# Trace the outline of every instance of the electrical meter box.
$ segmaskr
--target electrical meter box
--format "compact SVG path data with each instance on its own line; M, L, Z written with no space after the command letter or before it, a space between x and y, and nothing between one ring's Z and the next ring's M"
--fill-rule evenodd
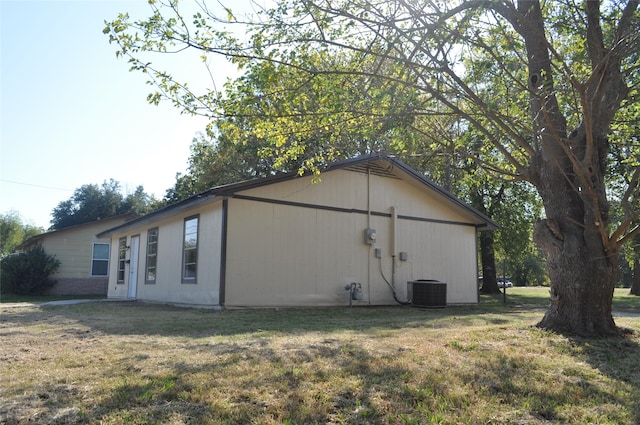
M364 230L364 240L366 244L373 245L376 241L377 234L376 233L375 229L371 229L369 228Z

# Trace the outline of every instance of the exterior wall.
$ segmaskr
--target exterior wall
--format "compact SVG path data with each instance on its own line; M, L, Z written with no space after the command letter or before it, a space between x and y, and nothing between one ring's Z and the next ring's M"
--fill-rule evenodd
M44 238L41 244L45 251L50 255L54 255L61 263L59 270L51 277L55 279L70 278L85 279L91 276L92 254L93 243L110 243L110 239L99 239L94 236L101 231L114 226L118 223L112 223L111 226L100 228L90 226L76 229L63 230L58 232L54 232Z
M345 286L355 281L362 284L365 304L395 304L389 283L394 282L398 298L406 300L407 281L424 278L447 282L447 303L477 303L476 231L470 219L435 192L428 193L402 180L342 170L323 174L321 183L313 185L308 177L248 190L229 202L228 234L225 297L225 306L272 306L347 305L349 301ZM365 228L375 228L378 237L374 246L364 243ZM408 261L399 261L400 251L408 253ZM381 258L376 257L375 248L381 248Z
M298 178L284 182L259 187L243 191L243 195L293 202L298 202L310 205L321 205L359 209L366 209L368 199L367 192L368 182L366 174L346 171L347 170L335 170L321 175L321 183L313 183L311 177L307 176Z
M344 287L352 282L362 282L367 276L367 259L368 249L362 242L362 230L366 224L367 216L233 199L229 201L225 302L226 307L261 306L311 306L348 304L348 294Z
M242 195L315 205L329 206L350 209L367 210L369 204L372 211L389 213L389 207L394 206L400 209L400 214L421 217L426 217L436 220L455 221L473 223L471 216L463 213L460 208L434 191L427 191L424 185L412 185L399 178L391 178L344 170L336 170L322 174L320 183L312 183L311 177L302 177L288 181L243 191ZM367 196L371 187L371 197Z
M371 207L373 211L381 211L393 213L391 206L395 207L397 216L394 235L393 218L375 217L371 226L379 231L376 247L383 248L382 267L387 280L391 280L393 265L392 250L395 243L395 279L398 297L403 301L407 299L407 282L419 279L432 279L447 282L447 304L473 304L478 302L477 283L477 260L476 229L471 220L458 209L447 203L436 193L424 193L424 189L419 189L401 180L376 178L373 183ZM400 252L406 252L409 260L401 261L399 257ZM375 276L376 270L372 269L371 273ZM424 219L430 221L418 221Z
M180 304L215 306L219 305L222 216L221 202L213 202L186 210L166 218L127 229L125 233L115 233L111 239L111 260L109 277L108 298L128 298L130 265L126 266L124 283L117 283L118 253L118 242L121 237L126 237L128 247L132 236L140 235L140 246L138 262L137 291L135 298L144 301ZM197 279L197 283L182 283L182 256L184 219L199 214ZM157 275L155 283L145 283L147 243L147 230L158 227ZM127 250L127 259L130 259L131 251Z
M478 302L477 280L476 234L475 227L467 226L417 222L399 219L398 223L396 241L397 253L406 252L408 256L408 261L401 261L398 254L396 260L396 280L401 286L398 291L401 298L406 297L406 282L419 279L432 279L447 282L447 304L473 304ZM388 258L384 262L387 272L391 267L392 259Z
M55 256L61 263L56 273L52 274L51 278L57 280L56 284L48 290L46 294L57 295L107 295L107 286L108 276L91 276L93 243L102 243L109 244L110 240L106 238L98 239L95 235L105 230L125 222L123 218L114 219L107 219L55 231L43 235L38 244L42 246L47 254Z
M407 299L407 281L419 279L436 279L447 283L447 300L448 304L477 303L477 265L475 217L438 192L414 181L346 170L335 170L323 174L321 183L313 184L307 176L237 192L224 203L221 198L203 199L198 204L186 204L127 227L111 235L111 256L108 298L127 299L129 294L129 266L125 269L125 282L117 283L118 240L125 236L129 246L132 236L140 235L136 298L145 301L209 306L248 307L349 305L349 292L344 288L353 282L361 283L363 299L353 303L378 305L395 304L391 284L401 302ZM195 284L181 283L184 219L199 214L198 253L198 278ZM145 282L147 230L158 227L157 279L153 284ZM365 243L364 233L367 228L375 229L378 237L373 245ZM222 245L226 218L226 245ZM399 259L402 251L408 256L407 261Z

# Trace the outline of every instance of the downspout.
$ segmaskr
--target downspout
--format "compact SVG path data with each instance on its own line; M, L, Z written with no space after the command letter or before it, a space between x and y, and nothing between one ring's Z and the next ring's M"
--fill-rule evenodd
M395 206L391 206L391 246L392 268L391 283L395 291L395 280L396 258L396 236L397 214L397 209Z
M478 276L480 276L480 265L478 261L479 248L478 244L479 240L479 235L480 231L479 229L481 225L476 225L475 240L475 247L476 269L475 283L476 287L476 294L477 304L481 303L480 302L480 288L478 282Z
M396 236L397 222L398 218L397 209L394 205L389 208L391 209L392 229L391 228L392 234L392 241L391 254L394 258L396 255L396 247L397 241Z
M222 200L222 216L221 231L220 262L219 291L219 299L218 303L222 309L224 308L225 300L226 274L227 252L228 217L228 197Z
M371 172L369 167L367 170L367 228L371 228Z
M392 246L391 249L392 264L391 287L394 299L398 304L405 305L410 305L412 300L402 301L397 297L396 290L395 282L396 278L396 264L397 228L397 219L398 221L397 207L391 206L391 231L392 232L391 239Z
M369 166L367 169L367 228L371 228L371 171ZM373 245L369 245L367 260L367 297L369 305L371 304L371 267L372 251Z

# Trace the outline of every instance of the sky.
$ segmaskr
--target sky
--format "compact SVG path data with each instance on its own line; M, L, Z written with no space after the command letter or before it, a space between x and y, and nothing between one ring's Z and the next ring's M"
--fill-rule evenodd
M153 90L142 73L130 72L126 59L115 57L116 47L108 43L108 36L103 34L104 22L115 19L120 12L128 12L132 18L144 18L151 14L146 1L100 0L70 0L18 1L0 0L0 88L0 214L16 211L25 223L49 229L52 210L61 202L69 199L77 188L87 184L100 184L111 179L119 181L126 196L142 184L146 192L160 198L174 185L176 173L185 171L192 139L200 132L205 132L206 118L184 115L169 103L154 106L147 103L146 97ZM181 81L197 82L207 87L213 84L196 56L176 58L174 74L186 76ZM237 76L235 68L221 57L212 59L216 87L221 88L226 78ZM241 4L234 0L234 7Z

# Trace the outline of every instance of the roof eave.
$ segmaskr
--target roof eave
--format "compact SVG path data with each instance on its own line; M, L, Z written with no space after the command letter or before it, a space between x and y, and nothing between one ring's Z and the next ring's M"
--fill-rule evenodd
M133 226L136 226L156 221L171 214L191 208L200 204L218 197L217 195L210 193L204 192L201 194L195 195L180 202L169 205L146 215L106 230L96 235L96 237L101 238L111 237L114 234Z
M151 222L163 217L216 198L232 197L235 193L271 184L307 176L311 173L301 175L296 172L280 173L262 178L217 186L151 213L100 233L96 237L106 237L132 226ZM351 166L369 161L386 161L399 168L406 174L438 193L472 215L477 219L476 227L480 230L494 230L500 227L488 217L465 203L453 195L407 165L387 154L378 152L353 158L350 158L330 163L320 171L325 172L347 168Z
M468 212L478 219L476 226L478 229L483 231L490 230L497 230L500 226L487 216L469 205L445 189L439 186L422 174L400 161L393 157L387 156L382 157L387 160L402 170L402 171L438 193L455 204Z

